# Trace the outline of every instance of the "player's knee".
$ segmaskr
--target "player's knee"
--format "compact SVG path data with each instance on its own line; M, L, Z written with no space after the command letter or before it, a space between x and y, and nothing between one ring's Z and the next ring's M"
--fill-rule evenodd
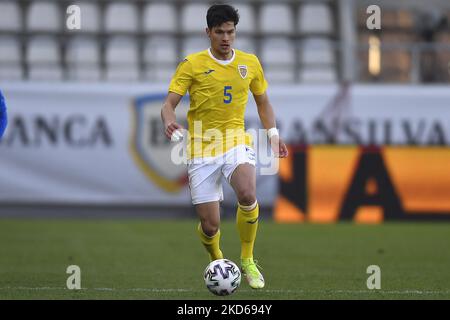
M217 234L218 230L219 232L219 227L217 226L209 226L206 231L205 229L204 232L208 237L212 237Z
M255 203L256 199L256 194L254 190L242 190L238 195L238 200L241 205L245 206L249 206Z
M209 237L216 235L219 230L219 224L211 222L203 221L202 222L202 229L205 235L206 235Z

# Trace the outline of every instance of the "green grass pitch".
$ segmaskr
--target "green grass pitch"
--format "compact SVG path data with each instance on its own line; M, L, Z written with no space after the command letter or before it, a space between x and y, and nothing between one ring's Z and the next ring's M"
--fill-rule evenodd
M255 250L255 255L263 269L267 287L259 291L252 290L244 280L237 292L228 297L217 297L208 292L203 283L202 273L208 262L206 253L197 238L196 229L197 222L193 220L135 220L0 219L0 299L260 299L450 299L450 223L387 223L375 226L347 224L325 225L297 224L284 225L262 220L260 224ZM222 249L227 258L238 263L240 248L237 231L233 221L223 221L221 228L222 234ZM81 290L67 290L66 285L68 265L78 265L81 269ZM381 269L381 290L369 290L365 284L370 275L365 272L369 265L378 265Z

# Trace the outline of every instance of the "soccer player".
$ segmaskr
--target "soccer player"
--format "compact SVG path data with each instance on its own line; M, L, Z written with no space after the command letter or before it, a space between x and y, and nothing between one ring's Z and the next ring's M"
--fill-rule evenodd
M253 258L253 251L258 225L259 208L256 197L256 181L255 156L250 137L244 132L244 117L249 89L253 94L261 121L268 134L275 157L287 157L288 151L278 134L274 113L266 92L268 85L258 58L254 55L232 48L239 19L238 11L228 5L214 5L208 8L206 33L210 40L210 49L188 55L179 65L171 81L161 112L167 138L176 137L183 128L176 120L175 109L182 97L188 90L190 95L190 107L187 115L190 144L188 167L189 185L193 204L199 217L198 233L201 241L209 254L210 260L222 259L223 255L219 245L220 237L220 220L219 201L223 200L221 178L222 174L235 191L238 201L236 220L241 242L241 269L251 287L256 289L263 288L266 283Z
M3 96L0 90L0 138L2 137L7 125L7 119L6 104Z

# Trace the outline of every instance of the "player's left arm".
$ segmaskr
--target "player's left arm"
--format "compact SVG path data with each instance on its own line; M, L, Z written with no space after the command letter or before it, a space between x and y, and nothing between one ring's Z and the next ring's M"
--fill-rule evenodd
M265 129L269 131L271 136L270 139L271 146L274 153L276 157L284 158L288 156L288 150L285 144L278 134L276 129L275 134L269 129L276 128L276 122L274 113L273 108L269 100L268 96L265 91L262 95L253 95L257 106L259 116L262 123Z

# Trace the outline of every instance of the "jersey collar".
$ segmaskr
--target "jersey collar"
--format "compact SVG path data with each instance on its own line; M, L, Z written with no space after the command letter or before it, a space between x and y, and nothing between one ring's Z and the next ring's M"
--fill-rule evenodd
M227 60L220 60L214 57L212 53L211 52L211 48L208 48L208 52L211 58L217 62L222 65L227 65L231 63L234 59L236 55L235 51L233 48L232 51L233 55L232 55L231 59Z

